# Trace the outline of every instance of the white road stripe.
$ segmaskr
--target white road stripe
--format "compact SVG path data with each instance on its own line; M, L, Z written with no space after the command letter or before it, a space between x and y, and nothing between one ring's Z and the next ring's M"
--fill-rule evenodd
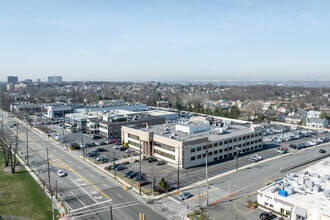
M70 212L74 212L84 209L94 206L109 202L111 200L107 200L107 201L102 202L95 204L94 204L84 207L73 210Z
M97 203L99 202L93 197L85 190L73 180L71 179L78 187L82 190L91 198Z
M118 196L122 198L123 197L119 194L117 194Z
M170 199L174 201L179 204L182 204L180 202L170 197L167 197Z
M70 191L73 196L81 203L84 205L85 208L86 206L75 194L71 191Z

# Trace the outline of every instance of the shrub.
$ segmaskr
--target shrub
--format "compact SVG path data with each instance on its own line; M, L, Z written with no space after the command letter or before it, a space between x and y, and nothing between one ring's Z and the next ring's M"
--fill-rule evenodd
M126 154L125 156L124 154L123 158L127 158Z
M133 162L133 163L138 162L140 161L138 159L134 159Z
M143 159L143 160L147 160L145 159L147 158L144 154Z
M80 149L80 145L76 143L73 143L69 146L70 150L79 150Z

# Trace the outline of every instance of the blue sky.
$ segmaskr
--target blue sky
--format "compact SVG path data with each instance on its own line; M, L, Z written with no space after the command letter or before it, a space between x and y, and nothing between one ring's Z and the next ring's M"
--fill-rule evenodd
M84 0L0 0L0 80L6 80L6 75L18 75L20 80L28 78L46 80L48 75L62 75L64 80L108 80L113 81L156 80L253 80L330 79L330 0L203 0L158 0L150 1L122 0L118 1Z

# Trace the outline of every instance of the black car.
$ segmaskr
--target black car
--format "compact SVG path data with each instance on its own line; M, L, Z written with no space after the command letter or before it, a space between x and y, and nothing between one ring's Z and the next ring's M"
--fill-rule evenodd
M95 151L100 152L107 152L107 150L103 148L99 148Z
M320 148L319 153L326 153L326 150L322 149L321 150Z
M98 152L96 151L92 151L88 153L85 155L89 157L94 157L98 155Z
M138 183L142 186L146 185L152 182L150 182L150 181L146 179L143 179Z
M127 176L129 175L133 172L135 172L133 170L129 170L125 172L124 175L125 177L129 177Z
M127 176L128 178L132 179L136 176L140 174L137 172L133 172Z
M98 139L103 138L99 135L91 135L91 138L94 139Z
M137 181L141 178L142 181L145 177L145 175L143 174L139 175L139 174L135 176L134 179L136 181Z
M156 165L158 166L166 164L166 162L164 161L158 161Z
M297 149L298 146L295 144L290 144L289 147L295 149Z
M147 158L148 163L156 162L157 160L157 159L153 157L148 157L150 158Z
M120 165L114 169L117 171L118 171L126 169L126 167L122 165Z
M261 213L259 217L260 217L261 220L270 220L276 218L276 214L275 216L272 212L265 212Z
M114 164L116 165L112 165L111 168L111 169L115 169L120 166L122 165L120 164Z

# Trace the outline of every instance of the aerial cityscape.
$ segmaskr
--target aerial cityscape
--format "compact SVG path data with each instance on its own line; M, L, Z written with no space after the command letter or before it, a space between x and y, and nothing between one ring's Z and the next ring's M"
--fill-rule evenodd
M166 1L51 1L0 1L1 54L0 79L0 219L35 220L166 220L240 220L269 219L288 220L330 220L330 87L329 44L330 1L294 0L267 1L254 0Z

